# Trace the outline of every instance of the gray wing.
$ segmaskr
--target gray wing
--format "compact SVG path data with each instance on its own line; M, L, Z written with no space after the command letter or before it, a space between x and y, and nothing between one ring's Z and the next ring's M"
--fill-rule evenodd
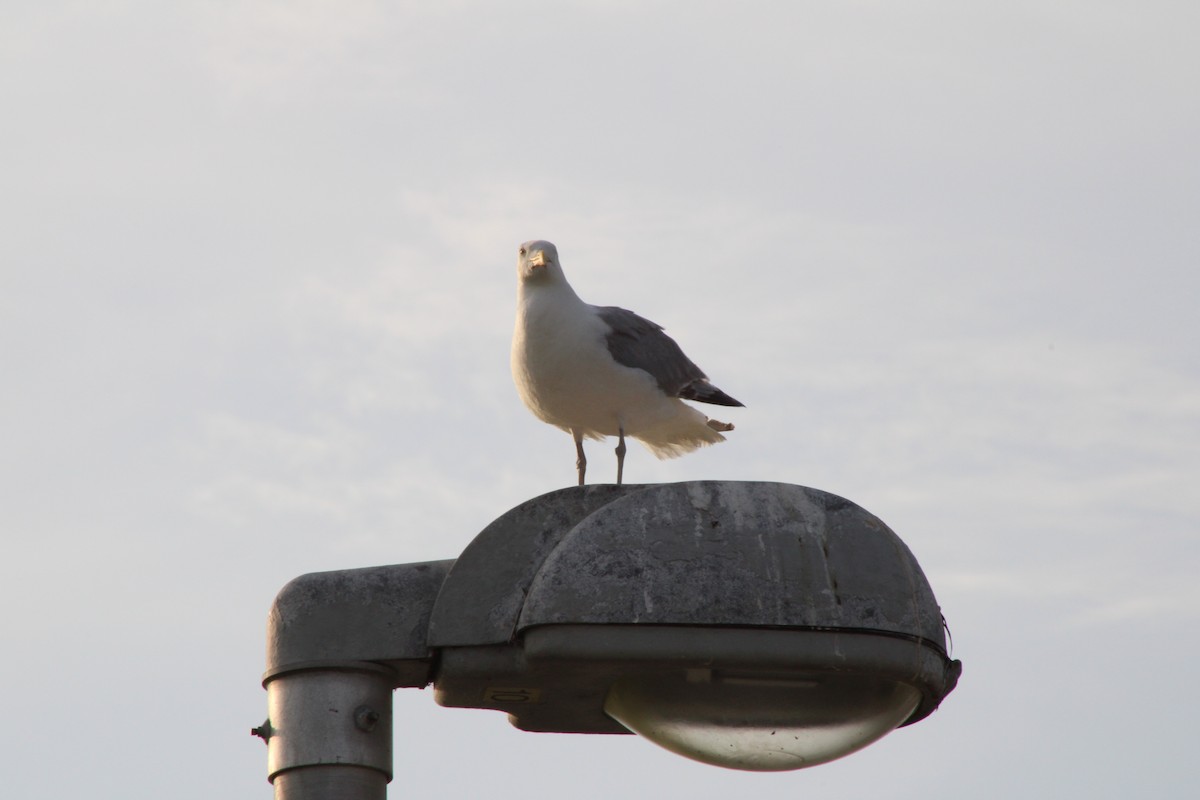
M739 402L711 384L702 370L687 357L675 341L663 332L662 327L626 309L611 307L593 307L609 328L606 338L607 347L614 360L627 367L641 369L653 376L661 390L669 396L728 406L743 406Z

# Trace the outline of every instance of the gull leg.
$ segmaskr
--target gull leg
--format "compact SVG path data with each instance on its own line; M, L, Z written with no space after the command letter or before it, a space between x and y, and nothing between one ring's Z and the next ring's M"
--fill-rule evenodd
M619 443L615 450L617 458L617 484L621 486L623 478L623 462L626 450L623 427L619 427Z
M587 461L584 453L583 444L583 435L581 430L573 430L572 432L575 444L577 455L577 459L576 464L578 476L578 485L584 486Z

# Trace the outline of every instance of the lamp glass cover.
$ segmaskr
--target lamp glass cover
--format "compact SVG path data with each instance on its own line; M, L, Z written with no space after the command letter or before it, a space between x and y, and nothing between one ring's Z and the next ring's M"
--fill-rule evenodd
M921 694L907 684L868 675L828 674L769 677L731 674L705 669L691 669L680 673L620 678L609 690L604 711L627 728L674 752L705 763L743 770L762 771L793 770L828 762L867 746L902 724L917 708Z

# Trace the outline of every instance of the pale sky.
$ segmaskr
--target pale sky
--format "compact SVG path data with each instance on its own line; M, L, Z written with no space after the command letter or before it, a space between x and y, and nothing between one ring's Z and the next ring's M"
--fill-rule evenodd
M455 557L487 523L521 501L574 482L572 440L525 411L508 374L519 242L553 240L572 285L589 302L625 306L665 326L718 385L745 403L727 443L664 463L631 444L627 481L782 480L845 495L887 521L919 558L948 620L964 677L936 714L838 762L788 774L746 774L692 763L635 737L536 735L513 730L500 713L438 708L429 691L398 691L394 797L595 798L1068 798L1180 797L1194 790L1195 676L1200 626L1200 235L1200 7L1193 2L440 2L5 2L0 8L0 398L1 784L9 797L270 798L265 747L247 732L267 715L261 685L266 611L279 588L306 572ZM611 444L591 444L589 478L612 480Z

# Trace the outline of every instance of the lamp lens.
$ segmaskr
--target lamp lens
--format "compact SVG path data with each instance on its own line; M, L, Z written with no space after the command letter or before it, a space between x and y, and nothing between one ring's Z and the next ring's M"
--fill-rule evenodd
M618 680L608 692L604 711L624 726L671 751L705 763L751 771L779 771L799 769L831 761L862 748L884 736L905 721L920 704L920 692L905 684L870 676L852 675L817 675L769 677L724 674L705 669L667 675L629 677Z

